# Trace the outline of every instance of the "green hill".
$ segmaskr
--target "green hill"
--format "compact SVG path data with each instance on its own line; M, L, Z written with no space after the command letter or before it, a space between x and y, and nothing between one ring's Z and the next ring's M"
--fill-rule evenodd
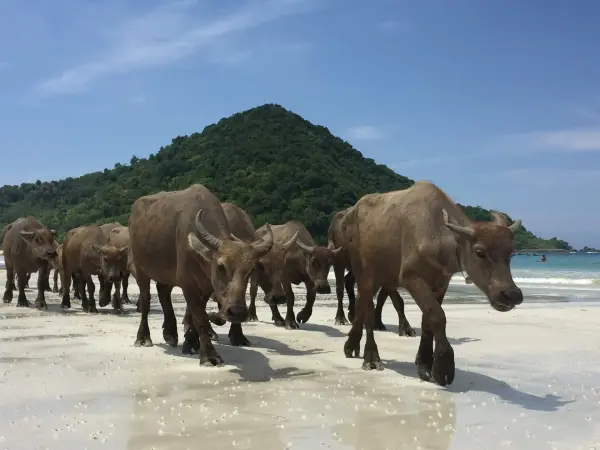
M216 193L222 201L231 201L246 209L258 225L265 223L280 223L294 218L303 222L318 241L324 242L332 213L356 202L363 194L407 188L413 181L366 157L345 141L332 135L327 128L315 125L278 105L268 104L233 115L205 128L203 132L174 138L171 144L146 158L132 157L129 165L116 164L113 168L59 181L28 183L0 188L0 226L26 214L34 215L44 223L58 230L60 238L70 229L80 225L118 220L125 225L132 204L139 196L163 190L177 190L196 182L204 184ZM517 237L518 248L561 248L569 245L565 241L540 239L529 232L521 230ZM479 220L489 220L488 211L478 207L465 207L467 214Z

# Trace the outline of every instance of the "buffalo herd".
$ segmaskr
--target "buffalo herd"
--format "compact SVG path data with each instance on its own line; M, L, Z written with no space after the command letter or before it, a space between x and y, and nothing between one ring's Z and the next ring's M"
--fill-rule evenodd
M523 295L511 276L510 260L514 247L514 234L522 222L509 223L504 214L492 211L492 222L473 222L437 185L422 181L405 190L367 194L354 205L334 215L329 229L327 246L317 244L303 224L295 220L280 224L265 224L256 230L248 213L232 203L221 203L214 193L201 184L194 184L185 189L142 196L133 203L127 227L117 223L76 227L68 232L61 245L55 240L56 233L31 216L18 219L4 227L2 237L7 279L3 303L12 303L14 290L18 291L17 306L30 306L25 290L31 273L38 272L36 308L47 309L45 294L49 289L49 273L54 269L54 291L62 294L61 308L71 308L71 290L85 312L97 312L93 275L99 279L98 304L102 307L110 304L118 313L129 300L127 290L129 275L134 277L140 290L136 308L142 314L134 346L153 346L148 321L151 281L155 282L164 317L163 338L170 346L178 346L178 328L171 298L172 289L179 286L186 301L182 352L198 354L202 365L223 365L223 360L211 342L218 338L211 324L222 326L229 321L229 339L233 346L251 345L241 326L247 321L258 321L255 302L259 286L270 308L274 324L292 330L309 321L317 294L331 293L328 275L333 267L338 305L334 323L351 326L344 348L345 357L358 357L364 328L366 332L362 366L364 370L383 369L373 331L385 329L381 317L384 301L390 297L399 317L399 335L416 336L404 313L404 301L397 288L408 291L422 312L420 343L415 360L419 378L445 386L453 382L455 371L454 353L446 335L446 319L442 303L452 275L460 272L485 294L495 311L506 312L523 302ZM303 283L306 289L306 305L295 314L293 286ZM218 304L218 312L206 312L209 298ZM344 291L349 297L348 319L343 310ZM285 305L285 317L280 314L279 305ZM250 303L245 299L250 284Z

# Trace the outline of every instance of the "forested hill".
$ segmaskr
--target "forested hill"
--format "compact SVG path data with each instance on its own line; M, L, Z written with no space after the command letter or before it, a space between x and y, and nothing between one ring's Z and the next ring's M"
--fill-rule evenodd
M364 156L345 141L332 135L327 128L315 125L278 105L268 104L233 115L205 128L202 133L176 137L171 144L146 158L132 157L129 165L116 164L114 168L58 181L29 183L0 188L0 227L23 215L32 215L59 231L59 237L74 226L118 220L126 225L131 205L140 196L159 191L185 188L193 183L202 183L215 192L222 201L230 201L246 209L258 226L266 222L274 224L293 219L303 222L317 240L324 242L332 214L354 203L364 194L406 188L414 182ZM556 240L542 240L527 231L520 231L517 237L518 248L554 248L567 246L567 242ZM480 208L465 207L467 214L479 220L490 220L488 211Z

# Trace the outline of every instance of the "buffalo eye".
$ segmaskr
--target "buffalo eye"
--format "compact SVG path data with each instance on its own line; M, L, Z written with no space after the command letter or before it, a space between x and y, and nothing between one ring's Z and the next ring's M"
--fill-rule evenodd
M475 251L476 255L480 258L485 258L486 256L486 254L484 250L480 248L476 248Z

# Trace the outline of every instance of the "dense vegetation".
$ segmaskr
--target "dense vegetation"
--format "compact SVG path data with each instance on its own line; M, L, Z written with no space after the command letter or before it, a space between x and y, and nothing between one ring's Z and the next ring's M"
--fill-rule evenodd
M303 222L318 241L324 242L331 217L337 211L355 203L363 194L407 188L414 182L367 158L345 141L332 135L326 127L316 126L278 105L268 104L231 116L205 128L203 132L173 139L171 144L146 158L132 157L129 165L116 164L114 168L60 181L28 183L0 188L0 224L6 224L23 215L33 215L49 226L58 230L60 238L71 228L86 224L117 221L126 225L132 202L140 196L158 191L182 189L193 183L202 183L215 192L222 201L230 201L246 209L257 225L297 219ZM558 239L542 240L523 229L517 236L517 248L566 248L569 244ZM476 220L490 220L488 211L479 207L464 207L467 214Z

